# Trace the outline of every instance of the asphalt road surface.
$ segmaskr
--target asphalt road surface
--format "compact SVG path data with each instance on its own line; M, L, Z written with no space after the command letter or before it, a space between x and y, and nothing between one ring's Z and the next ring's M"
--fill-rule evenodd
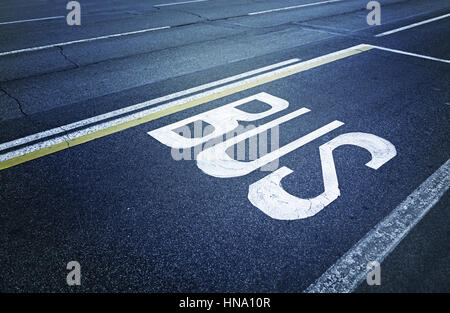
M68 26L66 0L30 1L1 1L0 17L0 292L374 292L393 291L450 292L449 200L450 172L450 3L446 0L423 1L381 0L381 25L367 25L368 1L270 0L266 1L234 0L173 1L161 0L81 0L81 25ZM66 280L70 260L81 265L81 286L69 286ZM366 267L371 261L381 263L380 267Z

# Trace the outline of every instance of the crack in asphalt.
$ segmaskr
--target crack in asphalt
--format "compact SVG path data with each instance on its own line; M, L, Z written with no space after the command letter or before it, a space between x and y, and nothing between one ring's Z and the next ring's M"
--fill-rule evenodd
M19 110L24 117L25 118L33 124L41 128L52 128L52 126L45 122L41 120L33 118L32 115L27 114L23 109L23 105L20 100L9 92L2 86L0 84L0 92L4 93L5 95L14 101L17 105ZM4 120L1 120L0 122L4 122ZM63 134L64 136L67 134Z
M169 10L176 11L189 14L199 18L202 20L211 21L208 17L204 17L197 13L188 11L186 10L175 9L171 9Z
M0 91L1 91L7 96L16 102L20 111L23 115L27 117L28 115L24 112L22 104L19 100L19 99L14 96L1 86L0 87Z
M61 46L57 46L58 50L59 48L60 53L67 61L75 66L75 68L79 68L80 67L76 62L72 60L65 54L64 55L63 47Z

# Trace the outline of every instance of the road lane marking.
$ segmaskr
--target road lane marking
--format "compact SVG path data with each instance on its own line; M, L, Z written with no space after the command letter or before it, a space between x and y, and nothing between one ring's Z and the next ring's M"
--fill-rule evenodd
M221 85L264 72L283 67L300 61L300 59L294 58L250 71L236 75L212 82L178 92L144 102L124 108L113 111L100 115L48 130L1 144L0 145L0 151L8 149L25 144L72 130L78 128L99 122L104 120L135 111L160 103L191 94L207 89Z
M66 46L81 43L91 42L100 40L120 37L132 35L145 33L159 30L168 29L171 27L169 26L162 26L164 27L159 27L146 29L142 30L128 32L115 34L96 37L90 38L71 41L52 44L47 45L28 48L4 52L0 52L0 56L12 55L21 53L28 52L43 50L58 47Z
M172 3L160 4L154 5L154 7L160 7L169 6L185 4L191 3L202 2L209 1L207 0L192 0L190 1L176 2Z
M54 17L49 17L30 19L18 20L14 21L4 22L0 22L0 25L16 24L21 23L31 22L38 21L50 20L57 19L63 19L66 17L64 16L52 16Z
M399 54L416 57L430 60L435 61L446 63L450 63L450 60L442 59L428 56L412 53L399 50L392 49L378 46L371 45L372 47L377 49L386 51Z
M373 48L369 45L361 44L309 60L256 76L221 87L204 92L190 97L177 100L149 109L110 121L89 127L85 129L73 132L67 135L48 140L40 143L29 146L0 155L0 170L12 167L16 165L84 143L163 117L205 103L258 86L286 77L341 59L367 51Z
M370 270L367 270L366 266L369 261L378 261L380 264L396 247L401 241L438 201L450 187L450 159L449 159L386 217L369 232L319 278L304 291L308 293L339 293L352 292L367 275Z
M268 13L281 11L295 9L305 7L314 6L319 5L332 3L344 1L345 0L327 0L329 1L324 1L312 3L304 4L300 5L292 6L287 7L279 8L268 10L261 11L248 13L248 15L256 15Z
M450 16L450 12L449 14L447 14L430 19L419 22L402 27L388 31L375 35L375 37L380 37L388 35L395 33L412 28L429 23L442 19L446 18Z

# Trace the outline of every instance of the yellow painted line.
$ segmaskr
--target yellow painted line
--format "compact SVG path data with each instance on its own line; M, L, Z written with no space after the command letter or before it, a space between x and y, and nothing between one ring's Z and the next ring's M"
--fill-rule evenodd
M153 113L146 116L107 128L57 144L16 157L0 162L0 170L6 169L50 154L94 140L124 130L137 126L141 124L191 108L211 101L249 89L286 77L344 58L372 49L372 46L364 45L354 49L352 49L342 54L332 55L328 57L320 58L316 61L305 64L289 71L278 73L272 76L267 77L239 86L230 88L217 93L193 100L186 103Z

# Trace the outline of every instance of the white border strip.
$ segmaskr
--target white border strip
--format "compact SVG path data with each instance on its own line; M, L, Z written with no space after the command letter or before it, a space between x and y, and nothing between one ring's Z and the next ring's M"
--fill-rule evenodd
M281 11L294 9L311 6L326 4L344 1L345 0L327 0L329 1L324 1L312 3L305 4L293 6L286 7L268 10L255 12L248 13L248 15L255 15L268 13Z
M170 29L170 26L166 26L162 27L158 27L135 31L116 34L108 35L97 37L78 40L47 45L35 47L3 52L0 53L0 57L3 56L17 54L26 52L37 51L41 50L70 45L95 41L100 40L120 37L138 34L149 32L166 29Z
M450 159L449 159L398 206L386 217L379 223L319 278L304 291L308 293L345 293L352 292L364 279L369 272L366 267L368 262L375 261L382 262L395 248L400 242L411 230L440 199L450 187Z
M425 24L429 23L442 19L449 17L450 17L450 13L441 16L426 20L412 24L399 28L388 31L375 35L375 37L380 37L388 35L395 33L412 28Z
M250 71L205 84L171 94L134 105L106 113L69 124L38 133L1 144L0 145L0 151L55 135L104 120L154 105L166 101L191 94L213 87L234 81L267 71L286 66L301 60L296 58L295 58Z
M31 22L38 21L50 20L57 19L62 19L66 17L64 16L54 16L52 17L47 17L41 18L29 19L21 20L6 22L0 22L0 25L16 24L21 23Z

